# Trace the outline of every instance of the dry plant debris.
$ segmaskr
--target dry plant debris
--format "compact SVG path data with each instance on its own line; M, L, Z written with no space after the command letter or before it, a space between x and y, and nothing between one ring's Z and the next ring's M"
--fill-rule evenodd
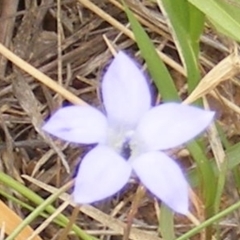
M69 145L46 135L41 129L42 122L53 112L63 104L92 104L101 108L101 98L98 93L102 73L111 58L111 54L104 38L116 49L125 49L129 52L138 54L133 34L129 28L127 19L120 1L112 0L97 1L83 0L64 0L60 1L48 0L2 0L0 28L0 111L0 170L20 181L43 197L56 190L50 186L60 187L73 177L75 168L79 161L79 155L83 155L87 149L83 146ZM238 47L213 33L206 32L201 39L201 65L204 78L194 92L187 97L185 83L185 72L180 63L174 43L164 18L158 10L156 5L150 1L128 0L126 2L150 35L161 57L170 69L181 96L188 104L200 97L206 96L210 107L216 110L228 137L233 140L239 136L240 88L237 75L239 71L239 58ZM107 239L120 239L125 227L124 223L127 217L136 188L134 184L119 196L96 206L84 206L79 209L81 213L77 219L77 223L88 232L94 235L103 236ZM158 209L154 201L147 197L143 197L133 222L133 227L130 234L130 239L138 240L157 239L157 217ZM48 223L41 230L40 236L44 239L53 239L61 230L52 223ZM4 199L5 203L1 202L6 210L12 209L23 219L27 212L19 206ZM177 218L176 228L179 234L192 226L191 222ZM61 209L65 215L70 216L72 209L68 204ZM42 219L37 219L31 227L41 226ZM4 191L13 194L10 190L0 186ZM76 239L70 234L68 239ZM8 226L4 226L8 234ZM231 228L226 225L225 229Z

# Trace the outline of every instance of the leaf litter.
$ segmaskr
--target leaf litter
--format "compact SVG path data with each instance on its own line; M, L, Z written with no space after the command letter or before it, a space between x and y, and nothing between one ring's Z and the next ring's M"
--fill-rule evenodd
M23 183L44 198L54 191L50 186L59 187L72 179L79 157L84 155L88 151L89 147L67 144L56 139L51 138L42 132L41 126L45 119L62 105L77 104L90 104L102 109L101 98L98 93L102 75L102 71L109 62L111 55L103 36L117 49L125 49L132 54L137 53L137 49L132 32L126 27L128 23L120 2L113 0L96 2L84 0L74 1L61 1L61 6L55 1L20 1L18 6L14 0L1 5L1 11L0 36L1 43L20 58L40 71L34 72L15 57L10 58L1 46L0 49L0 92L1 110L0 149L1 153L0 170L4 172ZM239 86L237 73L239 72L239 57L237 51L233 52L234 44L214 33L205 32L201 39L201 62L204 76L202 83L196 88L196 92L187 99L185 72L179 61L177 51L164 18L157 10L156 6L153 2L147 1L128 0L127 3L140 21L146 28L156 46L161 46L160 55L169 68L175 80L182 99L191 102L200 97L206 96L211 109L215 110L223 128L229 140L235 143L239 138ZM80 208L81 213L76 220L81 227L92 234L105 239L122 239L126 221L137 185L132 182L129 187L115 197L97 204ZM134 218L129 239L148 239L145 234L152 234L149 239L159 239L157 235L158 213L154 199L147 195L141 200ZM41 239L51 239L62 231L54 223L50 223L40 233ZM221 222L223 237L229 232L237 231L234 223L238 221L239 217L237 213L230 219L229 225L226 221ZM177 235L192 227L192 223L177 216L175 224ZM4 198L5 204L23 218L28 213L21 206ZM188 166L190 164L188 151L180 151L175 153ZM223 201L234 202L237 198L233 190ZM58 81L59 72L58 65L61 61L62 83ZM40 218L31 223L33 228L41 224L42 219ZM63 211L65 215L70 217L72 210L70 206ZM60 38L61 44L61 56L56 48ZM36 79L44 79L42 73L48 76L43 83ZM60 7L61 19L58 19L57 11ZM15 194L10 189L6 189L10 195ZM77 239L71 233L68 239ZM60 20L60 29L56 24ZM52 79L61 86L52 83ZM227 185L232 183L231 177ZM6 190L5 186L0 188ZM223 206L228 204L223 202Z

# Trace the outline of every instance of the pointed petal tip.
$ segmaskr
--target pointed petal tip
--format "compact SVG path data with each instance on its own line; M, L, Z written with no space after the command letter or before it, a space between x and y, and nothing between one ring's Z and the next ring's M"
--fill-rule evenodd
M144 75L135 60L130 57L124 52L120 51L113 60L109 66L103 78L102 85L102 92L104 105L108 116L112 121L119 122L131 125L135 125L140 117L150 108L151 104L151 96L149 87L146 79Z
M174 211L183 214L187 214L189 206L188 184L183 174L181 169L175 161L170 158L165 154L161 152L149 152L141 155L133 161L132 165L134 170L141 181L145 185L147 189Z
M187 207L182 207L184 208L180 208L175 211L176 212L183 215L187 216L190 212L189 213L189 208Z
M79 204L90 204L96 202L93 198L92 200L91 194L90 196L88 195L83 195L78 193L77 191L73 190L73 193L72 194L74 203Z
M81 204L87 204L96 202L102 200L115 194L125 186L129 179L131 174L132 168L121 156L116 153L110 148L102 145L98 145L85 156L82 161L77 174L74 188L73 193L73 198L76 203Z
M215 116L216 116L216 112L214 111L206 110L204 111L208 112L209 117L208 115L209 118L209 122L211 123L213 121Z
M188 202L180 203L179 201L178 203L173 205L169 205L169 206L174 212L184 215L188 215L189 213L189 206Z
M115 59L119 60L117 59L121 58L123 60L129 60L130 57L129 57L125 51L122 50L118 51L118 52L115 57Z
M107 121L105 116L101 112L94 108L90 106L67 106L69 107L64 107L57 110L43 126L42 129L52 135L59 138L69 142L87 144L103 142L105 141L106 134L107 128Z
M162 104L151 109L144 115L139 124L137 130L142 141L145 142L146 146L149 150L163 150L173 148L181 145L186 143L192 139L196 137L206 129L214 119L215 112L206 110L193 106L185 105L171 102Z

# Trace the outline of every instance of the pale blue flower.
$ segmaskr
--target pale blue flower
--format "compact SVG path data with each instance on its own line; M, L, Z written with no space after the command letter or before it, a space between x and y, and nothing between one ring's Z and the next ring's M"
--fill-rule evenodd
M188 185L181 169L176 162L162 151L179 146L200 134L210 123L214 116L213 112L203 110L199 108L175 103L165 103L155 107L151 107L151 95L145 77L133 61L124 52L119 52L112 62L103 78L102 87L103 100L106 111L106 115L91 106L72 106L62 108L56 112L44 126L43 129L53 135L69 142L88 144L97 143L96 147L86 154L81 163L77 175L73 195L75 202L81 204L94 202L110 196L122 189L134 172L145 187L174 211L184 214L188 214ZM125 145L129 146L131 150L130 159L125 159L121 154Z

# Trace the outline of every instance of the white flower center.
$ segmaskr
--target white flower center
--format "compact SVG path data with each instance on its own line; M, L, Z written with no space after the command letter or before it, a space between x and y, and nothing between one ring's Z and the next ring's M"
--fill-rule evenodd
M134 129L130 129L124 126L117 126L112 127L109 127L108 130L107 142L106 144L123 157L127 160L131 161L143 152L144 149L142 147L143 145L137 136Z

